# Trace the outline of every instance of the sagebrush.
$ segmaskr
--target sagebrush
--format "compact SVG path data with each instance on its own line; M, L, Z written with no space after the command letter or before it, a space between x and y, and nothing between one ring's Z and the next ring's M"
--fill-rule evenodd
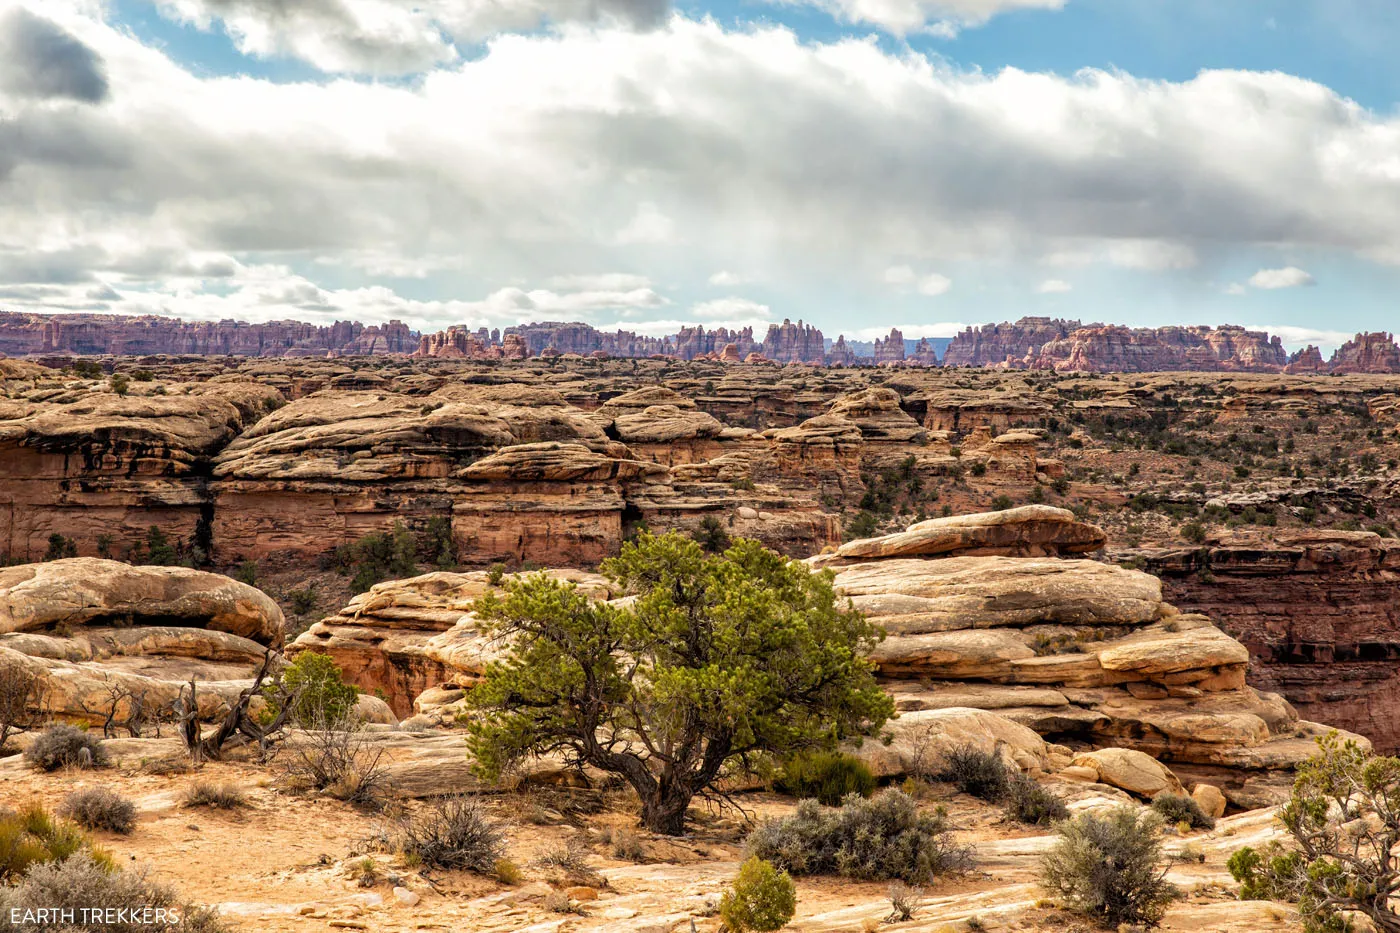
M1088 811L1056 825L1058 840L1041 862L1041 884L1048 892L1059 897L1067 907L1109 925L1130 924L1157 924L1169 903L1179 895L1177 889L1165 880L1166 872L1160 838L1161 816L1127 803L1101 815Z
M109 831L120 834L128 834L134 829L136 821L136 807L130 800L105 787L96 787L76 791L65 797L58 810L60 816L68 819L89 830Z
M53 771L63 767L92 768L105 767L108 763L108 757L101 739L69 724L56 724L37 735L24 752L25 761L44 771Z

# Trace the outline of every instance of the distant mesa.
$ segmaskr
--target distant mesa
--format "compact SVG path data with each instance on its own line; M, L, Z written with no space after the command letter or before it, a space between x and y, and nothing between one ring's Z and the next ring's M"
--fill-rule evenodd
M72 356L138 356L335 357L393 355L430 359L496 360L593 358L712 360L721 362L894 367L963 366L1067 373L1192 371L1309 374L1400 373L1400 349L1389 332L1359 333L1325 361L1314 345L1289 356L1279 337L1233 325L1140 328L1037 317L967 328L952 338L906 338L897 327L871 343L839 336L832 342L816 327L801 320L771 324L760 341L752 329L684 327L674 335L654 337L621 330L606 332L584 323L536 322L500 329L458 326L422 335L396 319L380 326L344 321L324 326L292 321L252 324L238 321L198 322L149 315L37 314L0 312L0 356L42 359Z

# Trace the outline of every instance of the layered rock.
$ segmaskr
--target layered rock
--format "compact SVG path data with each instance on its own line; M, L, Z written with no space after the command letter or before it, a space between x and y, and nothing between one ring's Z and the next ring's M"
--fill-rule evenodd
M1053 370L1059 372L1143 372L1180 370L1231 371L1280 371L1289 361L1279 338L1237 327L1167 327L1150 329L1115 326L1093 326L1074 330L1062 338L1050 341L1027 353L1024 362L1027 368Z
M1262 689L1278 691L1306 717L1369 735L1378 747L1390 751L1400 748L1400 727L1391 713L1400 702L1400 676L1395 665L1400 656L1400 542L1366 532L1308 531L1280 533L1271 541L1238 535L1216 539L1205 547L1142 551L1148 569L1162 577L1168 598L1185 609L1206 613L1247 646L1253 658L1249 681Z
M820 330L799 320L796 324L785 318L781 325L771 324L761 347L761 353L767 359L782 363L808 363L820 365L825 361L825 340Z
M200 711L207 718L218 714L248 683L269 650L282 646L284 617L275 603L259 590L223 576L183 568L143 567L108 560L77 558L0 569L0 664L23 666L41 679L41 711L60 719L101 724L111 715L118 723L130 718L137 704L149 715L167 715L182 686L192 678L199 680Z
M83 392L74 400L28 402L0 400L0 472L7 478L0 486L0 555L21 560L43 557L51 535L60 534L82 554L139 557L149 544L149 529L156 526L171 544L207 552L210 544L208 474L213 457L249 424L283 401L277 390L249 382L184 386L186 394L123 396L102 392Z
M1023 360L1031 353L1049 342L1061 339L1080 326L1078 321L1053 320L1047 317L1024 317L1014 323L989 324L976 328L969 327L955 337L945 352L943 362L944 366L994 366L1010 360Z
M864 560L909 557L992 555L1024 557L1052 557L1087 554L1103 549L1107 538L1100 528L1077 521L1070 510L1034 505L997 512L939 518L914 524L905 531L877 538L855 540L842 545L832 556L813 559L816 566L836 566Z
M1360 333L1337 349L1329 363L1328 370L1335 373L1400 373L1400 348L1389 333Z

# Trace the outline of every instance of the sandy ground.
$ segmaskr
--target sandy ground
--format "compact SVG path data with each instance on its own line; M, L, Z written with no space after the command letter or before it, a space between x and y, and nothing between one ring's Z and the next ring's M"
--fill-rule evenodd
M208 763L197 773L147 774L131 759L108 771L39 774L0 760L0 804L15 807L35 800L53 808L74 789L104 783L135 801L141 820L130 836L97 833L100 843L125 863L146 864L190 900L217 905L240 930L274 933L337 930L545 933L588 930L598 933L660 933L719 930L714 907L736 870L746 824L736 811L697 807L689 837L668 839L638 832L647 856L640 864L615 858L606 837L616 829L636 830L632 803L624 793L607 795L600 812L565 814L581 802L598 806L599 795L551 791L489 798L489 808L508 827L509 857L524 869L521 883L511 886L465 872L415 872L393 854L367 853L366 841L385 818L327 798L289 795L275 788L268 767L249 763ZM1054 840L1043 831L1005 822L997 808L947 790L934 790L921 806L946 805L962 842L974 845L978 866L966 876L942 879L925 891L925 904L910 922L889 924L888 885L831 878L798 878L798 914L789 929L801 933L1008 930L1089 930L1093 927L1053 907L1034 883L1039 856ZM1223 819L1214 831L1170 840L1170 850L1189 845L1206 856L1205 862L1180 862L1170 877L1187 893L1166 918L1164 930L1265 933L1301 929L1291 911L1275 904L1235 902L1225 862L1235 849L1275 833L1270 814L1262 811ZM552 913L543 902L551 887L571 887L570 880L534 862L541 854L564 847L570 838L582 839L590 868L602 876L572 892L580 913ZM234 811L183 808L180 793L198 780L231 781L247 791L250 806ZM778 815L792 808L791 800L771 794L747 794L739 798L752 819ZM1081 789L1073 806L1092 806L1108 800ZM373 879L361 885L366 856L373 859ZM417 903L404 904L395 887L417 894Z

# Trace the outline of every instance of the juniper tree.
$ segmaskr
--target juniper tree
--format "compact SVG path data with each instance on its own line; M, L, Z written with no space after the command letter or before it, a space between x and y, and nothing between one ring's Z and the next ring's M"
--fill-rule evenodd
M892 703L875 682L867 655L883 634L834 593L831 572L815 573L751 540L739 539L721 555L710 555L686 536L641 534L601 567L618 593L633 598L611 603L592 600L575 586L537 573L506 583L504 597L492 592L477 602L477 614L508 647L505 659L490 665L469 698L478 715L469 728L469 745L481 773L492 778L527 756L562 752L570 761L620 775L637 791L643 805L642 824L653 832L680 834L690 799L711 786L729 766L753 768L766 759L801 749L834 747L841 739L876 731L892 713Z

